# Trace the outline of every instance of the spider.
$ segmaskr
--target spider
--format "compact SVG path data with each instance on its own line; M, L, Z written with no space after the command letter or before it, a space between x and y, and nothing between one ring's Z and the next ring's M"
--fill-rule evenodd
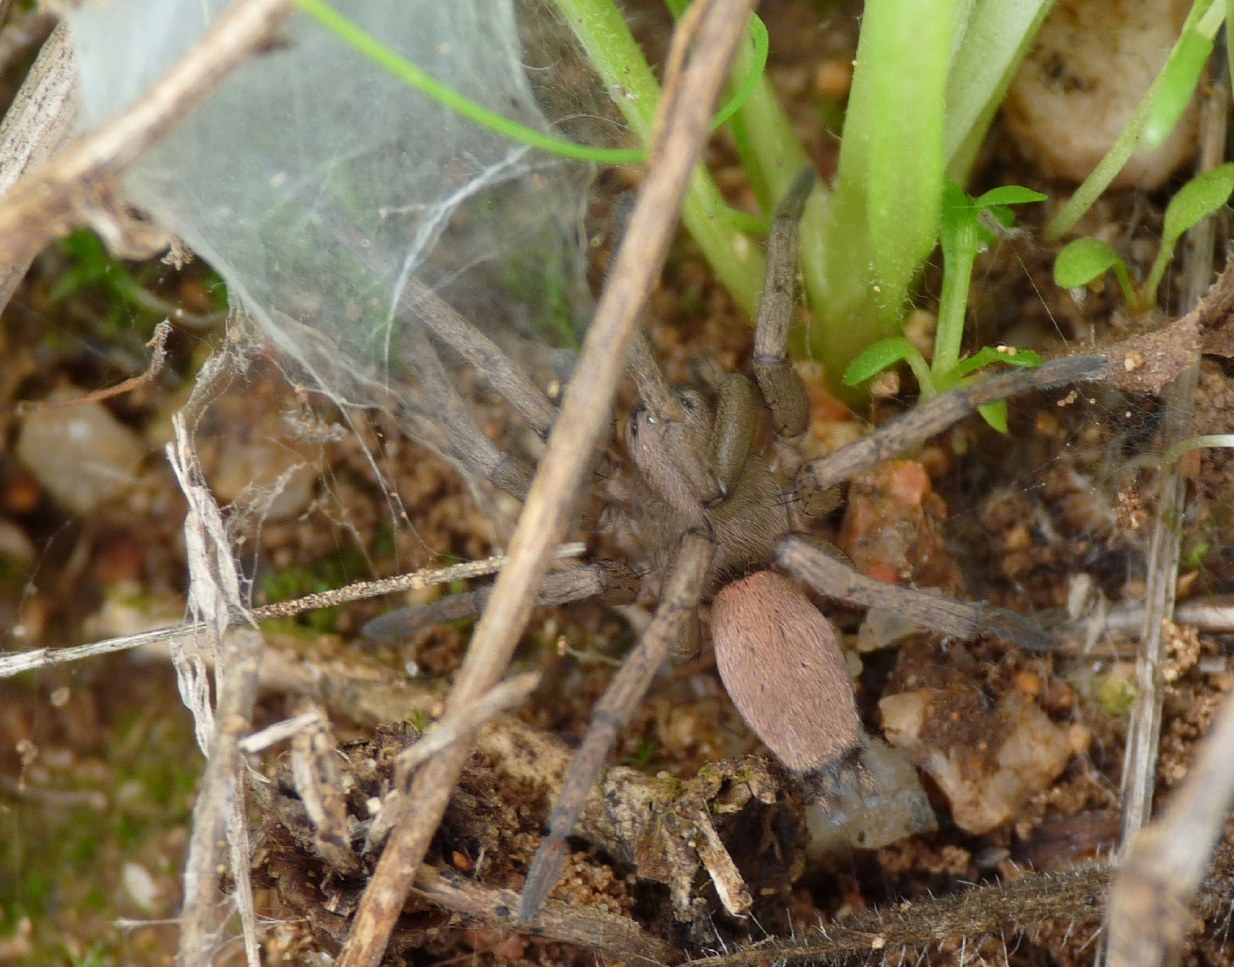
M1032 621L999 607L967 604L873 580L858 573L838 550L809 534L808 517L835 507L834 489L847 479L941 431L986 403L1099 375L1107 362L1103 356L1074 356L1002 374L937 397L846 448L802 466L786 486L755 442L761 412L768 414L778 444L789 445L807 429L808 408L804 390L785 353L795 294L798 219L815 179L811 170L795 180L777 209L768 242L768 268L754 340L753 380L734 373L713 381L709 395L694 388L670 389L641 339L629 367L641 397L620 428L626 463L613 472L599 473L607 506L600 519L636 563L601 561L549 575L536 603L559 604L594 596L629 602L637 593L658 600L653 619L599 702L526 879L519 915L525 923L538 913L561 871L568 837L616 739L668 654L690 655L701 641L699 605L709 605L710 638L723 684L746 722L783 765L798 777L808 797L822 802L869 779L862 761L866 740L836 631L806 593L855 605L894 608L938 632L967 640L989 634L1037 650L1051 641ZM552 427L553 403L491 341L426 290L412 289L403 304L422 319L434 336L461 356L544 437ZM454 389L427 334L418 335L416 366L426 398L432 399L446 457L519 497L525 494L529 470L485 438ZM420 626L482 611L488 591L484 588L423 607L390 612L365 627L371 637L401 636ZM424 427L424 414L409 414Z

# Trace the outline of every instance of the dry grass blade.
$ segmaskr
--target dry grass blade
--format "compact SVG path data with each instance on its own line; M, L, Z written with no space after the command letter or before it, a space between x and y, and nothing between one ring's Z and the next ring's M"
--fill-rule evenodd
M1107 916L1109 931L1106 961L1111 967L1138 967L1176 962L1189 926L1188 911L1234 795L1234 770L1230 769L1229 751L1234 729L1234 708L1228 699L1212 734L1202 747L1196 768L1158 825L1143 831L1151 814L1164 699L1161 670L1167 621L1174 617L1181 548L1181 520L1187 484L1177 465L1168 468L1160 483L1160 498L1150 546L1141 656L1137 659L1138 700L1132 711L1124 769L1121 841L1127 855L1113 892ZM1211 287L1216 229L1210 216L1190 234L1184 287L1186 301L1204 308L1229 273ZM1189 366L1165 394L1166 414L1162 445L1169 448L1193 433L1200 365ZM1228 122L1228 84L1217 83L1207 100L1203 117L1203 142L1198 167L1203 171L1216 167L1225 157Z
M396 776L409 775L435 755L456 742L470 738L473 732L493 717L525 701L539 684L540 676L534 672L524 672L498 685L473 705L456 716L444 720L431 732L401 754L396 761Z
M415 890L427 899L443 907L487 923L510 928L528 929L543 937L565 941L593 951L598 955L631 964L669 964L680 960L680 954L670 945L642 931L635 922L624 917L593 909L550 901L531 926L515 924L512 912L518 907L519 895L508 890L487 887L457 875L450 875L424 866L416 876Z
M1123 814L1121 836L1124 846L1148 823L1151 812L1161 725L1163 696L1160 666L1163 656L1163 621L1173 618L1179 565L1181 533L1178 526L1185 497L1185 482L1176 465L1163 475L1147 564L1148 587L1142 633L1143 651L1137 663L1136 678L1138 696L1129 725L1122 791ZM1186 368L1165 392L1166 413L1162 433L1161 447L1167 448L1192 435L1199 370L1198 362ZM1213 218L1209 218L1193 231L1187 253L1185 298L1189 306L1199 304L1212 289L1214 238ZM1198 166L1202 171L1215 167L1224 158L1227 122L1226 98L1211 97L1205 116L1204 144Z
M186 965L211 965L215 949L225 936L226 916L218 914L223 873L231 869L236 889L235 901L244 922L245 943L249 964L259 964L250 880L248 875L249 855L247 818L244 811L244 774L239 744L248 729L257 693L259 657L264 645L260 633L247 629L227 636L220 652L217 675L219 702L215 718L217 726L193 814L189 857L185 871L185 896L181 919L180 962Z
M510 545L510 566L502 573L475 634L450 699L450 708L465 707L494 684L506 667L534 605L535 591L548 568L547 550L560 539L566 522L560 508L571 506L595 442L603 431L638 320L667 252L684 192L709 127L710 112L744 32L752 1L716 2L695 5L694 57L666 85L647 178L583 349L578 368ZM379 964L394 922L461 769L466 748L460 745L443 752L418 774L411 790L412 809L403 827L395 831L365 893L339 963L348 967ZM676 49L684 52L686 40L679 32L674 39Z
M254 608L243 614L230 615L230 623L292 617L305 612L408 590L415 590L496 573L505 566L507 558L501 555L477 561L435 569L426 569L389 578L359 582L331 591L315 593L291 600ZM56 649L42 648L8 654L0 654L0 679L54 665L92 658L111 653L194 636L205 630L201 622L189 622L83 645ZM554 552L554 559L574 558L584 551L581 543L564 544Z
M272 31L291 10L288 0L238 0L225 11L192 49L162 78L118 117L76 141L55 158L19 180L0 203L0 265L25 264L49 242L86 223L95 228L111 244L123 238L112 196L115 178L197 105L206 99L233 68L262 49Z

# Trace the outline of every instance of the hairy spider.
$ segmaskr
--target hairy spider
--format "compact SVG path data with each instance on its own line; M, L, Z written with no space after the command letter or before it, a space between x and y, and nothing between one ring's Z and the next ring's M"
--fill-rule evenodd
M799 777L808 795L823 802L866 777L862 756L866 741L836 630L807 597L806 586L825 598L858 605L894 608L942 634L969 639L989 634L1036 650L1049 640L1029 619L993 606L967 604L873 580L856 572L840 552L809 534L804 508L826 509L836 485L942 430L987 403L1037 388L1074 382L1100 373L1105 357L1072 357L996 376L933 399L854 444L801 467L792 483L783 483L755 444L759 412L767 412L779 442L803 435L809 419L804 389L785 356L796 275L796 222L814 182L812 171L796 180L777 211L768 245L768 271L754 342L753 380L728 374L711 387L714 403L693 387L669 391L643 342L637 344L630 370L642 398L625 421L622 435L628 461L605 479L603 518L634 563L599 562L550 575L539 592L538 603L557 604L597 595L627 600L637 587L658 602L652 621L600 700L526 879L519 916L526 922L538 912L561 870L567 838L614 742L669 652L688 653L697 648L699 605L710 604L710 637L723 683L745 721L785 766ZM520 412L542 436L551 428L553 406L491 342L429 293L418 289L407 306ZM529 471L485 439L447 379L429 339L421 334L417 367L444 430L446 455L512 493L522 496ZM365 629L373 637L405 634L412 627L482 611L487 589L383 616Z

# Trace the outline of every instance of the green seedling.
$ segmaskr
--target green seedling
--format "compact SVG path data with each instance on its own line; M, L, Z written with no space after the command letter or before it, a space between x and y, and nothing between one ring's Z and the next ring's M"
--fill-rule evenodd
M1185 567L1192 570L1199 570L1203 568L1211 549L1211 544L1202 541L1188 547L1182 555L1182 560Z
M1215 434L1197 435L1178 442L1168 449L1161 459L1161 467L1167 472L1172 473L1181 459L1186 453L1198 449L1227 448L1234 447L1234 434Z
M1226 163L1188 182L1170 201L1165 212L1161 244L1147 278L1142 286L1134 281L1124 260L1105 242L1092 238L1083 238L1072 241L1059 252L1054 263L1053 273L1056 284L1068 290L1080 289L1099 280L1112 269L1128 305L1135 312L1145 312L1156 304L1159 286L1179 240L1185 232L1226 204L1234 190L1234 163Z
M1212 52L1217 32L1227 18L1227 7L1234 5L1213 0L1196 0L1163 68L1134 112L1120 135L1102 160L1052 220L1045 231L1047 241L1057 241L1074 226L1106 189L1140 146L1150 150L1161 145L1174 129L1192 98L1204 66Z
M1045 195L1019 186L1004 186L989 191L973 199L954 183L946 183L940 226L940 240L944 258L944 276L931 363L909 340L899 335L878 341L858 355L845 371L844 380L848 385L860 384L899 364L906 363L915 376L924 399L952 390L979 370L1000 363L1023 367L1039 366L1043 359L1034 352L1006 347L987 347L966 358L960 356L969 289L975 257L1012 224L1014 217L1009 206L1042 201ZM1007 429L1007 411L1004 402L983 407L980 412L990 425L1004 433Z

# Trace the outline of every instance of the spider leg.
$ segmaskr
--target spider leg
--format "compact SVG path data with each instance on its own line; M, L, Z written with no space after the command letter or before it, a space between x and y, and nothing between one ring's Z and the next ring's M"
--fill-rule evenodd
M457 351L482 378L518 412L541 438L546 438L556 417L556 410L545 394L528 379L524 374L494 342L424 284L412 279L405 289L399 303L401 309L422 320L437 337Z
M863 575L834 554L826 552L805 537L789 535L780 542L776 551L776 563L824 597L852 605L891 609L930 629L965 640L972 640L987 634L1016 644L1028 651L1050 650L1057 642L1032 621L1017 613L988 604L969 604L952 600L936 594L889 584Z
M806 463L797 474L797 491L805 498L812 494L822 494L878 463L892 457L940 432L985 405L1038 389L1064 385L1095 377L1104 372L1108 364L1107 357L1099 355L1075 355L1049 361L1036 368L1021 368L993 376L970 386L961 387L927 401L882 427L874 434L854 442L825 457Z
M731 493L739 475L747 465L753 446L756 405L752 383L742 375L728 375L720 384L710 442L710 465L715 476L726 493Z
M704 455L693 446L691 429L687 424L688 417L655 361L645 335L640 332L632 345L627 368L637 386L641 406L651 418L647 422L660 426L656 435L661 438L657 448L658 461L648 468L659 475L671 492L668 497L680 506L700 508L714 503L724 497L724 487L707 468Z
M518 917L525 923L534 918L543 905L559 875L564 861L567 836L575 825L619 730L625 725L680 632L685 621L697 605L714 548L710 538L694 531L684 535L654 616L641 641L626 660L595 709L593 721L571 766L551 815L548 835L539 847L528 871Z
M407 410L402 414L413 423L436 424L438 430L444 428L447 438L448 451L445 455L459 464L468 472L489 481L501 489L517 497L525 497L530 485L530 471L524 464L504 452L485 436L452 383L427 335L417 328L409 336L409 363L416 375L421 392L436 408L432 415Z
M803 433L808 425L809 407L803 387L787 358L787 343L795 303L798 245L798 225L805 202L817 181L817 173L811 167L802 171L791 184L775 213L767 247L767 268L755 336L752 364L755 376L763 396L771 410L776 432L780 437L792 437Z
M601 596L615 603L633 602L637 586L637 578L625 567L615 562L601 562L549 574L541 585L536 600L536 606L554 606ZM367 638L379 640L405 639L428 626L475 616L483 611L491 591L491 585L474 590L451 595L428 604L398 608L379 615L365 624L361 632Z

